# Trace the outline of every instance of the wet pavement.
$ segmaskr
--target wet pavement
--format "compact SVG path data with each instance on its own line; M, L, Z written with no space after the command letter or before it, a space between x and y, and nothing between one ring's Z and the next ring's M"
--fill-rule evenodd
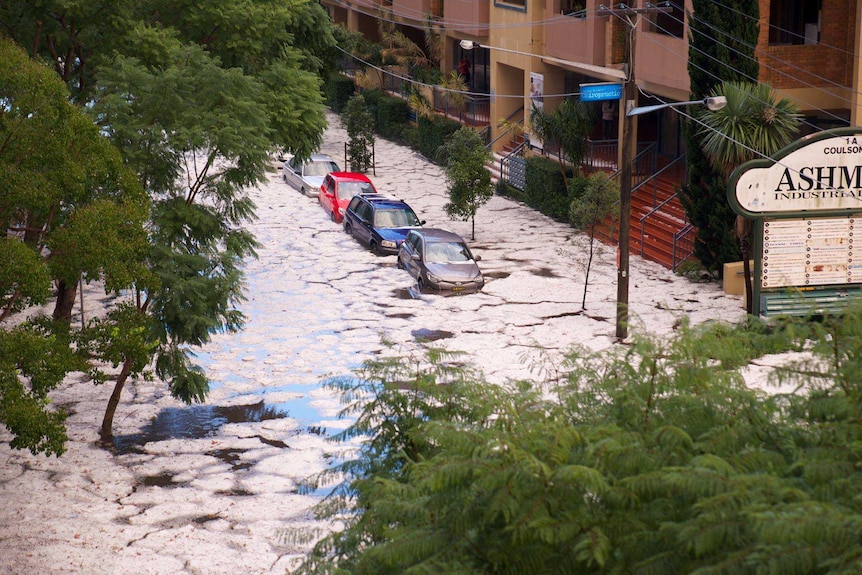
M475 241L470 239L470 222L450 222L443 211L446 189L441 169L408 149L378 139L376 174L369 174L380 191L407 200L429 227L444 227L462 234L477 255L488 282L482 292L454 297L419 292L408 274L395 266L395 257L374 257L331 221L314 200L285 185L275 170L262 188L250 192L259 209L253 229L260 244L259 259L247 263L246 329L236 334L220 334L196 356L213 382L207 405L185 406L170 397L163 383L140 381L129 384L115 418L116 450L101 450L94 442L110 390L75 378L55 394L55 401L71 410L69 452L57 460L1 449L0 567L2 573L284 574L296 565L309 543L292 541L286 534L294 527L331 529L315 521L310 509L327 489L307 494L300 489L301 481L348 454L352 446L335 445L327 439L350 423L338 418L339 398L319 384L326 377L350 375L363 361L389 352L381 339L396 342L394 353L411 353L427 343L465 352L491 383L542 376L541 361L557 362L573 343L599 350L613 345L616 289L613 248L601 247L594 261L585 311L581 309L585 267L583 239L570 228L499 196L478 210ZM633 258L630 298L635 329L668 334L683 315L697 322L718 317L732 321L744 316L738 296L725 296L716 284L690 284L658 266ZM333 115L323 150L342 164L346 134ZM85 299L96 309L102 297L91 287Z

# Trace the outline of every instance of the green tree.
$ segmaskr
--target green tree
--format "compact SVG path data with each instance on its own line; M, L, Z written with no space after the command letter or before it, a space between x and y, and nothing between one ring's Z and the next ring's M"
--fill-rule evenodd
M443 207L451 219L471 220L471 239L475 239L475 217L479 208L490 200L494 191L494 186L486 166L491 156L478 133L468 125L456 131L446 140L441 151L446 159L446 178L449 185L449 202Z
M727 179L736 167L750 160L761 157L769 157L792 142L798 135L801 119L797 106L787 98L778 98L769 85L744 82L729 82L716 87L712 95L726 97L727 105L719 110L704 110L696 115L703 124L700 132L704 152L716 170ZM743 262L747 309L750 314L752 310L753 289L750 266L751 250L751 221L737 215L736 237L739 242Z
M566 99L552 111L548 112L535 107L531 110L530 119L530 130L544 142L545 147L556 150L564 180L568 186L566 175L567 166L579 173L583 158L587 148L587 137L593 128L594 122L593 114L589 107L579 100L571 99Z
M322 539L299 573L599 573L741 573L850 574L862 566L862 512L857 501L862 473L854 463L859 456L859 358L862 351L862 307L813 326L788 321L777 326L751 319L735 327L717 321L693 327L684 322L672 337L635 336L631 346L593 353L581 347L571 351L561 377L544 382L518 382L505 386L489 385L477 374L457 372L457 359L432 348L425 359L413 357L368 362L355 378L340 379L336 387L345 392L346 414L357 415L356 423L338 439L366 438L355 459L338 466L320 479L345 474L348 480L319 509L323 516L342 519L345 528ZM776 373L805 392L769 395L747 387L739 370L761 354L808 349L805 362L783 366Z
M690 19L689 54L688 70L690 78L691 100L699 100L707 96L724 81L757 82L759 66L754 54L759 32L759 4L757 0L736 0L722 5L706 0L693 0L691 12L697 16ZM683 126L687 152L686 159L690 183L681 188L680 197L690 221L698 230L694 253L708 270L721 270L724 262L739 260L740 254L734 231L735 215L727 202L725 177L715 169L702 149L702 135L697 124L687 121Z
M0 396L0 421L13 432L12 447L60 455L64 449L63 412L51 409L47 396L70 371L89 371L97 382L104 376L87 365L88 340L71 327L72 307L78 281L103 281L107 292L119 294L137 282L146 283L149 276L145 264L148 245L145 228L149 203L133 172L124 166L120 156L85 113L69 101L69 95L61 79L50 69L29 59L22 49L6 39L0 40L0 142L0 180L3 192L0 202L0 227L5 233L0 245ZM28 310L47 302L53 281L58 293L52 319L43 317L39 309ZM21 322L13 314L29 310L30 320Z
M370 112L364 98L361 93L356 93L350 98L344 115L345 126L348 134L347 153L348 163L352 171L365 172L373 165L373 147L375 142L374 125L374 118Z
M604 172L598 172L577 180L578 184L569 184L570 189L574 186L582 187L581 193L570 203L569 219L573 226L585 232L588 240L587 249L587 259L585 267L584 290L582 301L582 310L586 309L585 303L589 284L589 277L596 246L596 233L605 224L606 220L618 214L617 206L619 201L619 182L611 179Z
M240 328L243 316L234 308L242 298L241 260L253 256L254 240L246 227L254 220L254 206L243 190L260 182L269 166L270 152L278 148L303 157L318 149L326 125L320 77L335 68L330 20L320 4L312 0L273 4L268 0L205 2L151 0L135 3L101 0L85 3L49 0L36 3L7 2L0 7L0 27L36 54L53 63L77 102L96 118L153 202L145 245L146 273L137 273L132 309L119 305L85 331L90 340L77 344L93 357L121 367L101 428L102 439L110 440L113 415L127 377L144 374L150 358L155 357L156 374L168 381L174 395L188 401L202 401L209 389L203 372L190 361L190 347L207 342L212 333ZM78 279L89 271L59 265L68 248L90 238L92 254L112 246L80 217L61 240L50 246L63 303L72 301ZM71 306L58 304L57 317L66 317ZM148 210L145 197L140 202L123 207ZM52 212L40 205L39 217Z
M173 43L173 62L161 68L146 66L135 58L118 56L100 74L99 97L94 109L109 137L115 142L154 199L149 264L158 281L157 287L140 286L135 300L137 311L149 317L149 342L140 341L156 355L156 374L170 383L171 394L185 401L204 401L209 387L202 370L191 362L189 347L207 343L214 332L239 330L244 319L235 306L243 299L241 264L245 258L254 256L255 240L245 226L254 219L253 204L245 190L262 179L269 161L271 142L265 103L266 91L259 82L236 69L225 69L202 48ZM102 441L110 441L113 417L127 376L136 374L144 364L133 345L119 363L122 367L101 428ZM105 359L116 361L115 349L106 349ZM132 100L125 96L130 93L139 94Z

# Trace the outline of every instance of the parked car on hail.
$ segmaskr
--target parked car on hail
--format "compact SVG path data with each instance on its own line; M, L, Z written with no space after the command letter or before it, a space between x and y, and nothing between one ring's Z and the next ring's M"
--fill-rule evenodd
M324 154L312 154L308 160L300 160L293 156L285 158L282 168L282 176L284 181L305 195L312 196L316 195L326 175L331 172L337 172L341 169L331 156Z
M345 212L343 225L346 232L352 235L355 239L378 255L397 254L402 242L411 229L422 226L426 221L419 219L411 207L403 201L379 195L358 195L351 199Z
M341 223L348 204L355 195L362 194L377 194L377 190L371 181L365 174L357 172L333 172L326 175L318 192L318 202L336 223Z
M400 248L398 255L398 264L415 278L420 288L426 288L458 292L480 290L484 285L484 278L477 264L480 258L474 256L462 238L457 234L446 230L430 228L423 228L410 230Z

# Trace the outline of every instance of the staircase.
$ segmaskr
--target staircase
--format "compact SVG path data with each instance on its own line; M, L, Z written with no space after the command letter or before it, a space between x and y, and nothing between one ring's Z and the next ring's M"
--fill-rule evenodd
M684 178L681 166L673 169L663 171L643 185L636 188L632 196L630 228L630 254L639 256L673 270L681 262L692 255L694 236L696 229L689 225L684 209L676 194ZM495 153L487 167L495 184L501 177L501 161L521 144L524 138L520 137L508 143L500 153ZM618 244L619 230L613 219L609 218L597 230L595 238L607 244L614 245Z
M523 135L517 135L503 146L503 149L499 152L494 152L490 161L486 166L491 175L491 179L495 186L501 178L501 161L522 145L524 141Z
M691 254L690 242L675 242L675 236L684 230L691 234L696 230L688 224L684 209L676 195L676 190L680 183L677 177L660 175L636 190L632 195L630 229L630 253L660 264L669 269L675 269L676 265ZM605 243L617 245L619 230L610 218L599 229L596 237Z

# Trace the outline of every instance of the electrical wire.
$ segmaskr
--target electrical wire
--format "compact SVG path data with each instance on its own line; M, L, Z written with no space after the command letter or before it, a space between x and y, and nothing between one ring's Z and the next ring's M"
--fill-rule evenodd
M844 122L845 120L836 114L818 107L805 99L798 96L794 95L793 99L808 107L808 109L820 112L823 116ZM715 42L742 57L752 59L751 55L743 52L727 44L720 41L719 38L711 36L700 30L695 30L689 27L689 30L700 33L706 38ZM850 105L851 101L810 82L799 81L798 79L794 78L802 84L815 90L823 92L839 99ZM723 65L727 65L713 56L689 44L689 50L693 49L707 58L715 61ZM720 77L699 66L694 65L699 69L716 79L722 81ZM743 76L749 81L753 83L758 83L758 79L750 76ZM668 50L664 44L659 44L648 35L646 40L651 40L657 44L662 48ZM717 29L713 25L708 27L725 36L730 36L725 33ZM761 66L780 73L780 70L761 63ZM817 126L807 121L803 122L816 130L822 129ZM786 91L779 89L773 89L776 93L786 95ZM742 42L735 38L731 37L739 43L753 49L751 45ZM846 89L846 87L835 83L837 88ZM672 51L670 53L678 55L682 60L682 56ZM801 68L798 68L802 71L807 72ZM660 27L663 31L667 31Z
M525 98L525 94L500 94L459 90L443 87L437 84L430 84L419 81L407 76L404 76L369 62L356 55L349 52L339 46L335 46L336 49L366 66L380 72L385 75L398 79L413 86L418 86L425 87L448 93L454 93L472 96L480 96L498 98L516 98L522 100ZM569 97L580 96L580 92L564 92L566 93L547 94L543 94L541 98Z

